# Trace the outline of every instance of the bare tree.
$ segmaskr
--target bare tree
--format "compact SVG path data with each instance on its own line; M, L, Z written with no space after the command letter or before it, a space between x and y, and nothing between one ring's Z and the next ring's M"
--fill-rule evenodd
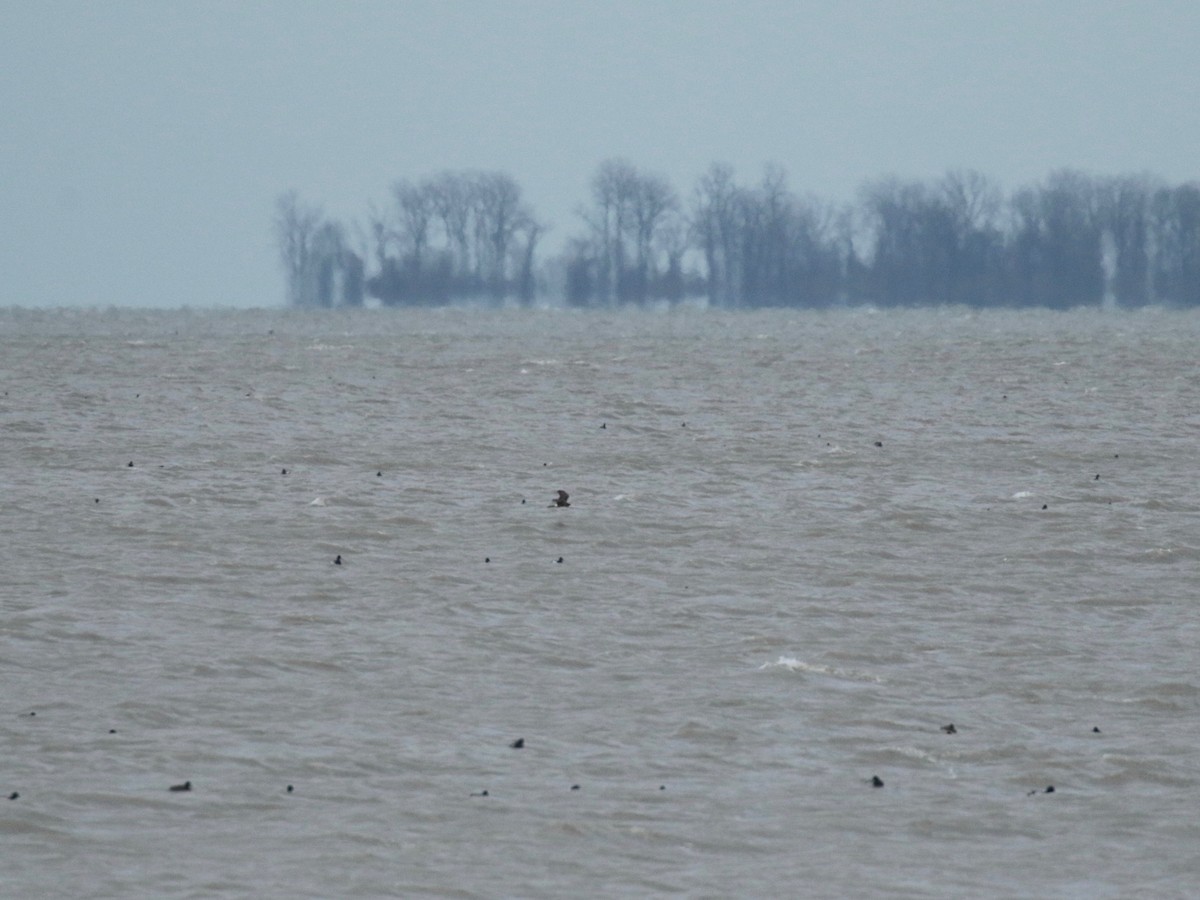
M630 212L637 181L637 171L627 160L611 159L601 163L591 182L594 207L581 213L591 228L597 241L600 267L598 281L601 302L610 306L623 297L623 283L627 266L628 252L626 242Z
M657 274L657 266L653 256L659 238L671 215L677 211L679 206L678 195L665 177L652 174L638 174L633 182L632 189L630 222L636 255L635 268L630 292L633 300L644 304L648 298L650 284Z
M1116 301L1125 306L1140 306L1150 302L1153 292L1151 272L1152 262L1152 201L1158 186L1149 176L1122 176L1103 180L1097 186L1097 213L1102 231L1111 243L1113 249L1111 290Z
M1096 185L1089 176L1076 171L1063 170L1050 174L1044 183L1016 192L1011 203L1017 220L1014 242L1014 264L1019 276L1018 294L1022 302L1056 308L1100 304L1104 290L1100 220L1098 215Z
M1003 237L998 226L998 218L1002 203L1002 195L995 183L979 172L971 170L955 170L947 173L934 187L949 218L948 244L945 255L947 269L945 302L990 304L1001 301L1005 290L1002 261L1003 253Z
M479 177L473 173L445 171L432 178L426 185L432 207L440 221L455 272L461 277L477 271L478 262L472 260L470 235L472 222L478 206L478 193Z
M861 202L872 232L871 267L873 300L890 305L926 303L936 299L928 282L930 239L926 233L934 202L927 187L919 182L904 182L896 178L886 178L868 184L863 189Z
M601 303L608 305L627 301L645 303L659 275L658 240L663 229L679 207L678 195L665 177L641 172L623 159L610 159L601 163L591 181L592 205L578 211L590 230L591 255L594 259L596 292Z
M938 184L938 189L951 213L957 232L962 235L992 227L1002 203L1001 191L988 177L974 170L952 170L945 175Z
M283 194L277 199L274 228L281 261L284 267L287 301L291 306L307 306L316 304L315 282L312 276L314 261L314 247L315 239L324 217L321 209L303 203L294 189Z
M485 280L493 297L498 300L503 297L507 289L507 267L510 246L516 232L532 220L532 216L522 204L520 187L512 177L504 173L494 172L480 175L477 182L478 188L477 198L478 206L477 228L485 261Z
M399 232L409 256L409 261L414 270L419 273L426 260L426 252L430 238L430 230L435 211L432 194L428 185L418 185L403 179L393 186L393 195L398 216Z
M1154 195L1152 209L1155 247L1154 276L1155 298L1173 304L1200 305L1200 183L1188 183L1172 188L1160 188Z
M683 267L683 259L689 248L688 237L688 225L682 213L677 208L665 217L658 230L657 241L666 259L666 269L659 281L659 287L656 294L671 302L676 302L684 298L688 289L687 276Z
M734 306L740 301L740 281L735 250L737 239L740 189L736 186L732 168L726 164L713 164L698 181L694 190L691 217L693 239L698 243L704 258L709 301L714 306Z
M545 230L545 226L529 215L523 217L516 233L522 240L517 253L517 276L516 293L522 303L528 305L532 303L536 294L535 257L537 245Z
M332 308L336 303L345 247L344 229L337 223L324 221L315 233L312 244L312 278L314 285L313 290L312 305L325 308Z

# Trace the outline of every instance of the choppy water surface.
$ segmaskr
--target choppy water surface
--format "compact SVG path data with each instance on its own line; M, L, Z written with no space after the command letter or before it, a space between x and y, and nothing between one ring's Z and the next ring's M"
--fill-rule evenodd
M0 311L1 798L2 892L9 897L549 897L585 896L1192 897L1200 887L1199 370L1197 313L698 313L600 315L547 312L36 312ZM556 489L570 491L570 509L547 508Z

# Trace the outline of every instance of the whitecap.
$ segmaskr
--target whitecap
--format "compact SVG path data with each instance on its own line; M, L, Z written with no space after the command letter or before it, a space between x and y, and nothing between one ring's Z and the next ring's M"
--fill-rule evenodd
M764 670L770 668L780 667L788 669L790 671L795 671L799 669L805 669L808 667L799 660L793 657L786 657L781 655L777 661L773 663L769 662L759 666L759 670Z
M794 657L782 656L774 663L766 663L758 667L760 671L775 668L782 668L792 672L806 672L850 680L868 682L880 684L884 683L884 679L868 672L840 669L836 667L807 663Z

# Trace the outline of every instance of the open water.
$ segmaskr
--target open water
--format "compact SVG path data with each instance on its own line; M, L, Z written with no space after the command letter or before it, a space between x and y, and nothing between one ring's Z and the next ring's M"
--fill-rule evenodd
M585 313L552 312L30 311L0 310L0 892L11 898L740 897L861 898L1182 898L1200 895L1200 317L1197 312L1015 312L917 311ZM556 490L569 491L570 508L549 508Z

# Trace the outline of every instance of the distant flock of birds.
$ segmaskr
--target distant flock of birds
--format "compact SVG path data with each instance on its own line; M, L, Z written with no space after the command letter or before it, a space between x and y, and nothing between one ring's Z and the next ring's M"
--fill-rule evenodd
M568 491L558 489L548 507L552 508L566 508L571 506ZM181 783L168 786L168 791L175 793L191 792L193 788L190 779ZM873 775L865 782L875 788L884 788L885 782L877 775ZM1030 790L1027 795L1055 793L1055 787L1051 784L1043 789ZM948 735L954 735L958 733L954 723L941 726L941 731ZM510 742L509 747L515 749L523 749L526 745L523 737ZM470 795L474 797L490 797L489 791L485 789ZM343 566L342 556L338 553L333 561L334 565ZM8 800L17 800L20 796L19 792L14 791L8 796ZM294 792L294 785L288 784L285 791L290 794ZM581 789L580 784L572 784L569 790L576 791ZM875 441L874 446L880 449L883 445L882 441ZM289 474L288 469L283 467L280 474L285 475ZM560 556L556 559L556 563L563 563L564 559ZM1101 733L1099 727L1093 727L1093 733ZM135 462L129 461L126 467L133 468ZM666 785L660 785L659 790L666 791ZM491 563L490 557L485 557L485 563ZM382 471L377 471L377 477L382 477ZM606 422L599 427L606 430ZM1100 475L1096 474L1094 480L1100 480ZM37 712L30 712L29 716L35 716ZM1043 505L1042 510L1048 509L1048 505ZM110 733L116 733L115 729L110 729ZM96 504L100 502L99 498L95 498ZM686 428L686 421L681 426Z
M171 785L166 789L172 793L192 792L193 786L191 779L180 783ZM1049 785L1042 789L1035 789L1027 792L1027 796L1056 793L1054 785ZM873 775L865 782L875 788L885 788L885 782L877 775ZM519 750L525 748L526 742L523 736L512 741L507 745L511 748ZM941 731L948 735L956 735L958 731L954 723L941 726ZM471 793L470 797L491 797L489 790L483 790ZM11 801L19 799L21 795L16 791L12 791L7 799ZM289 783L286 787L285 792L291 795L294 791L294 785ZM577 783L570 786L571 791L581 791L581 785ZM1100 727L1093 727L1092 731L1097 734L1101 733ZM658 791L666 791L666 784L659 786ZM110 729L109 734L115 734L117 729ZM36 712L30 712L28 716L36 716Z

